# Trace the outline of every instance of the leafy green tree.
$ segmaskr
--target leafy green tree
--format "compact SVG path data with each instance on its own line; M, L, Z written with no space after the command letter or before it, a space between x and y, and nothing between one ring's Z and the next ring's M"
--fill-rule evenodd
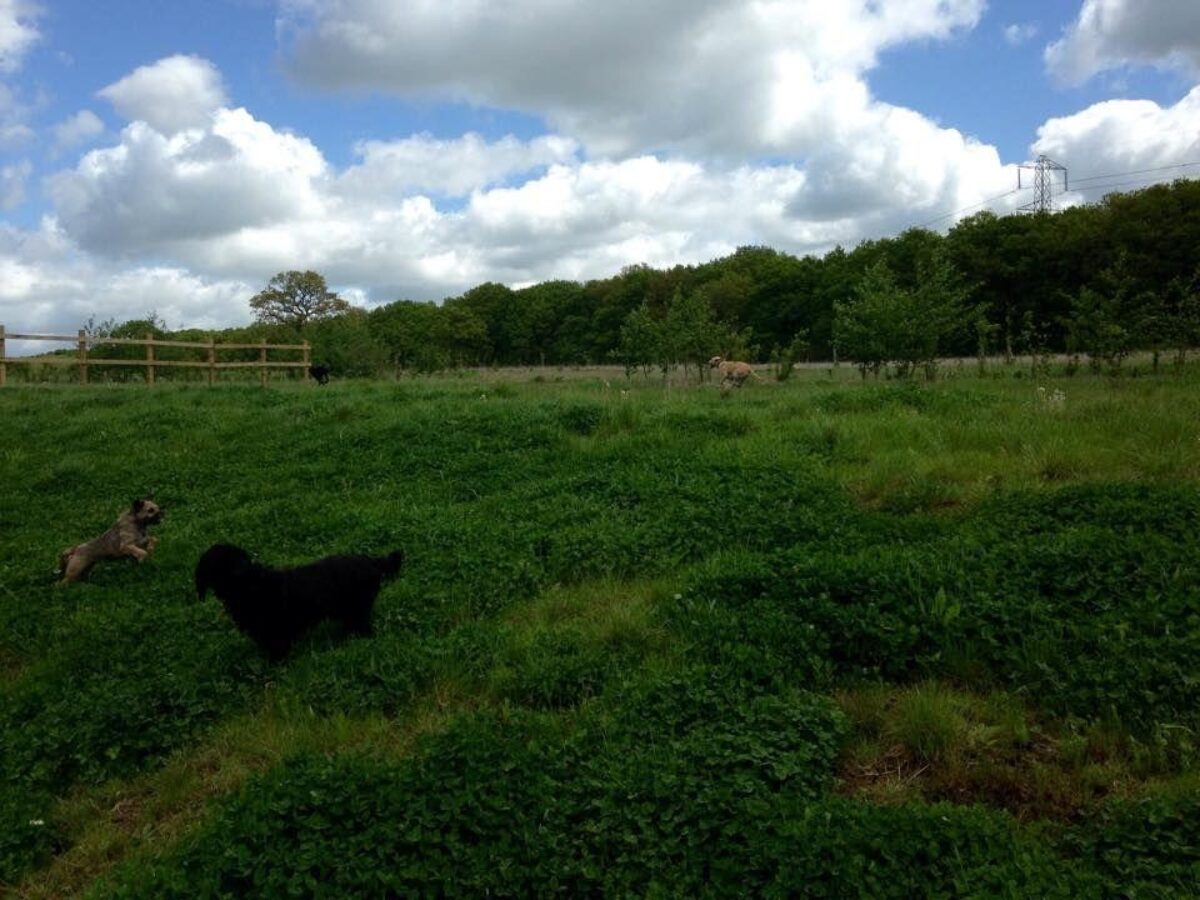
M730 329L717 322L705 296L700 291L685 295L677 288L662 324L661 349L664 353L664 362L683 365L685 376L689 365L696 366L698 380L702 381L707 373L707 363L731 337Z
M1200 267L1199 265L1191 279L1178 278L1171 280L1170 293L1174 301L1174 307L1171 324L1170 344L1175 350L1175 365L1180 368L1185 362L1188 350L1200 344Z
M452 366L482 365L493 358L486 323L470 308L462 303L451 300L444 303L434 321L433 344L444 353Z
M1121 363L1131 350L1132 334L1124 324L1119 296L1107 295L1088 287L1082 287L1072 300L1067 330L1067 347L1070 352L1085 352L1090 357L1093 369L1099 370L1101 362L1107 362L1113 371L1119 370Z
M796 363L807 354L809 347L807 332L802 330L796 334L788 345L773 354L776 365L776 380L785 381L791 377Z
M449 365L449 354L436 343L437 322L442 310L432 302L397 301L375 309L369 314L368 323L373 336L386 348L389 361L397 370L406 369L421 372L437 371Z
M1163 350L1170 344L1176 325L1175 317L1171 314L1166 297L1159 291L1142 291L1133 300L1133 308L1131 316L1132 344L1139 348L1150 350L1152 357L1152 372L1159 373L1160 361Z
M1066 344L1071 352L1087 352L1095 370L1105 362L1113 372L1119 371L1123 361L1139 344L1144 346L1152 340L1152 331L1162 327L1155 319L1163 314L1154 308L1158 302L1153 293L1136 291L1137 282L1131 271L1128 256L1122 251L1113 264L1101 271L1092 286L1082 286L1070 300L1070 312L1067 322Z
M644 303L628 315L621 329L619 346L613 355L624 365L627 378L641 367L644 376L648 375L649 367L661 358L660 346L662 335L661 325L654 318L647 304Z
M976 339L976 353L978 370L980 374L984 374L986 370L986 363L993 337L1001 330L1000 326L989 321L982 305L975 307L972 322ZM1011 341L1006 346L1006 360L1011 359Z
M258 322L285 325L300 329L310 322L338 314L349 309L351 305L335 293L329 291L324 277L317 272L292 270L278 274L271 279L266 289L260 292L250 299L249 304Z
M869 371L876 376L891 359L898 339L894 333L904 309L904 297L886 263L880 261L867 270L859 284L853 300L834 302L834 338L840 354L854 361L864 378Z
M560 325L571 310L577 307L583 292L581 283L573 281L560 280L539 283L516 292L515 300L522 310L523 316L522 344L517 348L523 361L544 365L548 362L563 362L556 345Z
M344 377L375 377L383 372L388 361L388 347L372 332L367 311L359 308L352 307L337 316L326 317L311 323L305 331L305 336L312 344L312 361L329 367L334 374Z
M526 361L521 354L528 351L528 324L523 314L524 308L516 302L514 292L505 285L488 281L471 289L456 300L449 301L444 305L460 304L474 315L477 320L483 323L487 337L486 346L477 362L489 365L511 365Z
M901 288L886 261L880 259L864 273L853 301L835 305L835 330L839 347L857 364L864 375L868 370L877 375L885 365L892 364L899 376L906 377L919 367L924 367L926 376L932 379L938 357L947 350L950 339L968 323L971 314L964 303L969 292L955 269L941 253L920 263L916 286L912 290Z

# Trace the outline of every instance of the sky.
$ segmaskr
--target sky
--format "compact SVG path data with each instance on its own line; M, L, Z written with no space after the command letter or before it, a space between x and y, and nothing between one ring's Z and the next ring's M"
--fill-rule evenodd
M945 229L981 208L1005 214L1032 200L1030 171L1017 172L1044 153L1068 169L1055 203L1097 202L1107 191L1200 174L1200 2L1190 0L490 0L0 0L0 322L10 331L73 332L87 322L159 316L170 327L214 328L250 322L248 299L280 271L314 269L354 304L369 307L399 299L440 300L488 280L517 287L546 280L603 278L630 264L661 266L709 261L749 244L815 255L918 226Z

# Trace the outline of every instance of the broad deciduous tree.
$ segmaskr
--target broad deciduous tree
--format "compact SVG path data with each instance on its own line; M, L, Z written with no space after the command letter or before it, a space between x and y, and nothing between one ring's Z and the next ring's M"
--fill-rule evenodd
M350 304L335 293L329 291L324 277L315 271L290 271L278 273L270 281L267 288L250 299L250 306L259 322L286 325L300 329L311 321L331 316L350 309Z

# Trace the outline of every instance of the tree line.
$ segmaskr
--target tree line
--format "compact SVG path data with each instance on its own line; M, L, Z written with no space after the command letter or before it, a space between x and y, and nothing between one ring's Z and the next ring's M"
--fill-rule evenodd
M230 336L288 340L303 337L313 342L314 357L342 375L369 375L388 370L432 371L463 366L623 364L630 375L691 366L701 376L711 355L788 364L800 360L853 362L866 372L931 373L939 357L1061 353L1084 354L1094 365L1117 368L1133 350L1150 350L1156 366L1164 352L1181 356L1200 342L1200 180L1179 180L1054 213L1000 216L984 211L961 221L945 235L920 228L817 256L796 257L767 247L749 246L709 263L656 269L631 265L612 277L584 282L551 280L519 289L487 282L440 303L399 300L368 310L352 307L327 289L319 273L282 272L250 303L258 322ZM145 320L116 327L144 334Z

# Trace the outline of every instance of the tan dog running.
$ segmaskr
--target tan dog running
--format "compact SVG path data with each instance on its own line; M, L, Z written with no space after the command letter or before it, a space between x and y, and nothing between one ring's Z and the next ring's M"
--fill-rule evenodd
M60 556L58 571L62 576L62 584L68 584L84 578L96 562L104 558L131 557L140 563L152 552L158 542L158 538L147 534L147 527L162 521L163 513L150 497L133 500L131 505L104 534L92 540L64 550Z
M726 360L719 356L713 356L709 362L710 368L718 369L723 376L720 383L722 390L727 390L730 386L741 387L748 377L759 378L749 363Z

